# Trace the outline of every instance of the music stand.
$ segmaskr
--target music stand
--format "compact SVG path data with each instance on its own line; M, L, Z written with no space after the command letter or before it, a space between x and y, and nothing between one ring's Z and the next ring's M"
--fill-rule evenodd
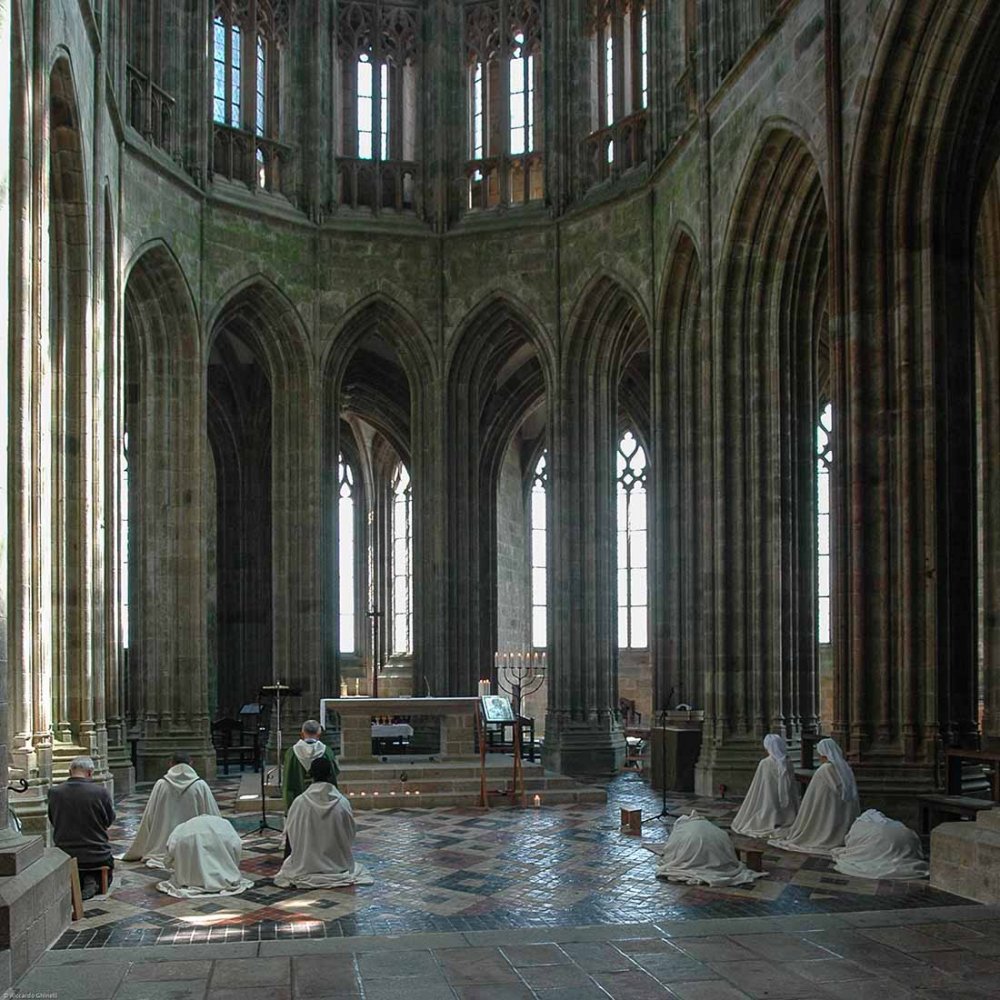
M281 833L281 829L272 826L267 822L266 799L266 756L264 744L258 741L257 762L260 769L260 784L261 818L256 830L248 831L244 836L259 834L266 830Z
M275 712L276 742L277 784L280 791L282 778L282 742L281 719L281 698L283 694L293 696L301 694L301 690L292 688L277 680L274 684L262 686L260 690L262 694L269 694L274 698Z

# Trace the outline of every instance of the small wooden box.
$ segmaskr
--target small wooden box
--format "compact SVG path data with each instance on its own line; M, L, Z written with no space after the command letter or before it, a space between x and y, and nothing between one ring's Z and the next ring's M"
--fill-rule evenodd
M633 809L621 808L621 827L625 829L630 834L641 834L642 822L642 813L641 809Z

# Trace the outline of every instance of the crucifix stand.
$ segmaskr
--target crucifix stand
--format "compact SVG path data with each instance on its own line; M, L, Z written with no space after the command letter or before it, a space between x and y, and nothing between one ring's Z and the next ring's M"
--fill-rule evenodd
M373 668L371 691L371 698L378 698L378 681L381 655L380 644L380 623L383 613L373 606L367 614L372 621L372 648L373 654L372 658Z

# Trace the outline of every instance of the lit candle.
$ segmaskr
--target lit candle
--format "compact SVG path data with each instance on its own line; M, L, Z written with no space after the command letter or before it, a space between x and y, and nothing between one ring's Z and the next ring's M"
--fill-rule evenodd
M539 794L535 794L533 800L533 804L535 808L540 807L540 802L541 802Z
M356 794L352 791L348 793L350 797L354 797L355 795Z
M378 797L380 793L377 791L373 791L372 795L374 796L372 797Z
M414 795L418 796L421 794L419 790L415 790L414 793Z
M363 791L359 794L361 794L361 797L365 797L367 792Z
M389 795L394 797L396 793L394 792L396 791L390 791Z

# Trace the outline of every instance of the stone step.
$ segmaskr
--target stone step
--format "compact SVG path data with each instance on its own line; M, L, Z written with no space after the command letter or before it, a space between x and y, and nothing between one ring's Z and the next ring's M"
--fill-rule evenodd
M370 792L377 791L383 793L419 789L424 792L458 790L471 787L479 788L480 776L430 779L415 777L403 782L397 779L361 780L341 775L337 782L342 791ZM533 775L525 777L524 784L526 789L537 791L545 789L571 789L580 787L580 783L562 776ZM513 781L509 772L499 773L487 773L486 782L489 787L505 787Z
M976 819L977 826L987 829L1000 835L1000 808L995 807L989 810L985 810L978 813Z

